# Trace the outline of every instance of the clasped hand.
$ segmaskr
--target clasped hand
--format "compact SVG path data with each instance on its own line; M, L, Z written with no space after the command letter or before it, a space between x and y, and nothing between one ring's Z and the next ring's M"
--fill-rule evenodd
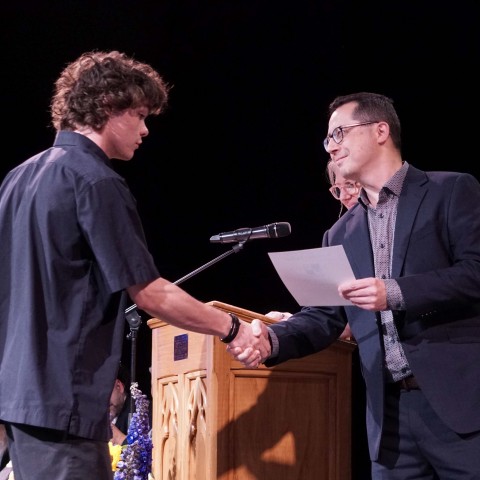
M247 368L256 368L270 356L271 350L267 327L259 319L255 319L250 324L241 320L241 325L240 330L235 339L227 345L227 350L234 359L240 362Z

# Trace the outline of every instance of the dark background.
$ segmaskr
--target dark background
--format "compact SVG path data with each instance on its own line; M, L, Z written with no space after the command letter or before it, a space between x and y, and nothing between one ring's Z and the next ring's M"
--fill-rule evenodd
M1 179L12 166L52 144L54 136L48 111L54 81L67 63L91 49L118 49L155 66L172 87L168 112L149 121L150 134L131 162L118 162L117 169L126 179L136 197L150 247L162 275L174 281L229 250L232 245L210 244L211 235L243 227L255 227L278 221L290 222L292 235L280 239L256 240L181 285L201 301L218 300L262 313L273 309L294 311L299 308L277 276L267 252L319 247L324 230L337 219L339 204L329 195L324 170L328 156L320 144L327 131L327 106L335 96L362 90L375 91L393 97L402 122L404 159L421 169L466 171L480 176L478 152L478 99L479 19L474 2L399 1L363 2L354 0L296 1L229 0L215 1L170 0L146 1L118 0L114 2L112 1L8 2L2 6L2 56L3 156L0 168ZM145 322L139 332L137 376L144 391L149 389L150 332Z

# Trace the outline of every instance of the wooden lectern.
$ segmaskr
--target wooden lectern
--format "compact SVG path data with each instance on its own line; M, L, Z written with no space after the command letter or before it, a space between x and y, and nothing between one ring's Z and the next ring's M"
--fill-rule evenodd
M170 325L153 317L147 322L152 330L153 461L152 473L155 480L350 480L351 473L351 354L355 346L352 342L339 341L324 351L301 359L291 360L272 368L246 369L226 351L226 346L217 337L189 332ZM271 325L272 320L260 314L213 300L210 305L236 315L247 321L258 318Z

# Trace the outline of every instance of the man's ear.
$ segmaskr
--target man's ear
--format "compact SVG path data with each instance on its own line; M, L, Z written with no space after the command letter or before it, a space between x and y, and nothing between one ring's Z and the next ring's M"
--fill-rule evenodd
M390 135L390 130L389 126L387 122L381 121L383 122L379 122L377 126L377 130L378 142L382 144L386 142Z

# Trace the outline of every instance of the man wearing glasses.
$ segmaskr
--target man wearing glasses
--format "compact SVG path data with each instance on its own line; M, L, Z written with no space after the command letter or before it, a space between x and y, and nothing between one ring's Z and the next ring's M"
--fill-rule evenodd
M305 307L287 320L267 327L258 320L251 322L254 332L270 339L272 353L263 361L269 367L293 358L309 355L328 347L348 323L358 344L362 369L366 385L368 442L374 480L403 480L407 479L452 480L480 479L480 184L473 176L465 173L421 171L402 159L400 122L391 99L379 94L362 92L336 98L330 105L329 130L323 144L344 179L362 184L357 207L350 209L324 234L323 246L343 245L357 279L340 285L339 294L353 303L350 307ZM231 348L232 354L246 365L250 361L246 352Z

